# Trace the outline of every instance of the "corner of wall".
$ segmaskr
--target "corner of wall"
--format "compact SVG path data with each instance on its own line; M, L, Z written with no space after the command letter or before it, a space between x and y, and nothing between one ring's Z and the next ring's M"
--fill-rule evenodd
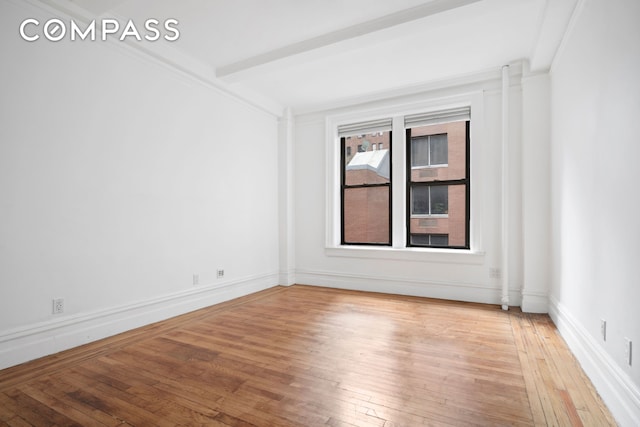
M622 426L640 426L640 390L626 373L621 370L613 360L577 320L561 303L551 296L549 307L549 314L561 335L608 407L618 423Z

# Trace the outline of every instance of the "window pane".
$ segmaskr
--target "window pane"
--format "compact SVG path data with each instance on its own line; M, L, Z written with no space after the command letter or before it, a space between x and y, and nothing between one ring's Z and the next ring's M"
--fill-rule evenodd
M357 188L346 188L344 191L344 243L367 243L390 244L389 237L389 186L379 186L381 187Z
M442 215L448 213L448 190L449 186L413 186L411 193L412 211L410 212L414 215Z
M430 235L428 234L411 234L410 239L411 237L411 242L409 242L413 245L422 245L426 246L430 245Z
M390 182L391 152L390 154L391 132L378 132L364 135L362 138L354 137L345 137L344 175L345 185L380 184L386 184ZM376 147L375 151L372 147Z
M429 186L417 186L412 188L411 195L411 204L412 208L411 213L414 215L429 215Z
M433 215L438 214L448 214L448 192L449 186L429 186L430 192L430 206L431 208L429 213Z
M439 165L448 163L448 143L447 134L431 135L429 142L430 156L430 165Z
M411 158L409 162L412 168L410 170L412 182L428 182L466 179L467 133L467 122L461 121L410 128L410 138L411 143L408 149Z
M429 166L429 139L427 135L426 137L412 138L411 141L411 167Z
M448 246L449 242L448 235L445 235L434 234L430 235L431 238L431 242L430 242L432 246Z
M412 245L428 246L448 246L448 235L444 234L411 234L410 239Z
M412 201L419 195L429 194L427 189L430 189L431 213L435 215L434 206L445 200L447 204L446 215L427 216L424 212L420 213L414 211L409 219L410 244L417 246L444 246L463 247L467 244L466 195L466 185L460 183L459 185L437 186L414 186L411 192L413 196ZM426 235L431 235L429 243L425 243ZM444 236L447 236L447 243L444 243ZM413 237L422 235L423 237Z

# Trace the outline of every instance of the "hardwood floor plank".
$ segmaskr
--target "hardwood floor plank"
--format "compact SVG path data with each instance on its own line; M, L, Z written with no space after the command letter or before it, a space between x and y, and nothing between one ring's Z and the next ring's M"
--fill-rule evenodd
M171 319L0 372L0 425L129 425L298 426L469 426L616 425L613 419L547 316L522 314L518 309L505 312L496 306L302 286L279 287Z
M7 423L8 426L13 427L34 427L29 423L21 417L17 416L12 417Z
M49 378L45 378L36 383L29 383L45 391L51 397L55 398L72 408L85 414L96 421L97 424L102 424L110 426L122 425L124 420L104 412L89 404L92 401L83 399L77 399L78 390L77 387L69 385L62 379L53 375Z
M63 413L72 420L80 425L87 426L87 425L102 426L115 425L102 423L93 417L77 409L65 402L57 398L50 395L41 389L31 385L25 385L20 387L20 390L34 399L60 413Z
M81 425L63 414L58 412L47 405L40 402L19 389L14 389L5 394L15 402L15 407L20 409L15 412L32 425L53 425L76 426L81 427Z

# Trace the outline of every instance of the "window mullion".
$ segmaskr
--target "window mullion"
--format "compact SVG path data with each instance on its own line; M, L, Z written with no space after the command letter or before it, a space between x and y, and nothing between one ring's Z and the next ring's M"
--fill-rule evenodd
M392 147L392 178L392 246L395 248L402 248L406 247L406 205L407 207L406 198L406 147L404 125L404 116L398 116L393 118Z

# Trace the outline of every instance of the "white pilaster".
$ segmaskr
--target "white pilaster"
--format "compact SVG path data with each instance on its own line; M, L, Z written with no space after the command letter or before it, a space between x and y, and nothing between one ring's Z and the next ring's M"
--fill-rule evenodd
M278 163L279 207L279 284L288 286L295 283L295 239L294 190L294 121L291 109L287 108L279 120L278 137Z

